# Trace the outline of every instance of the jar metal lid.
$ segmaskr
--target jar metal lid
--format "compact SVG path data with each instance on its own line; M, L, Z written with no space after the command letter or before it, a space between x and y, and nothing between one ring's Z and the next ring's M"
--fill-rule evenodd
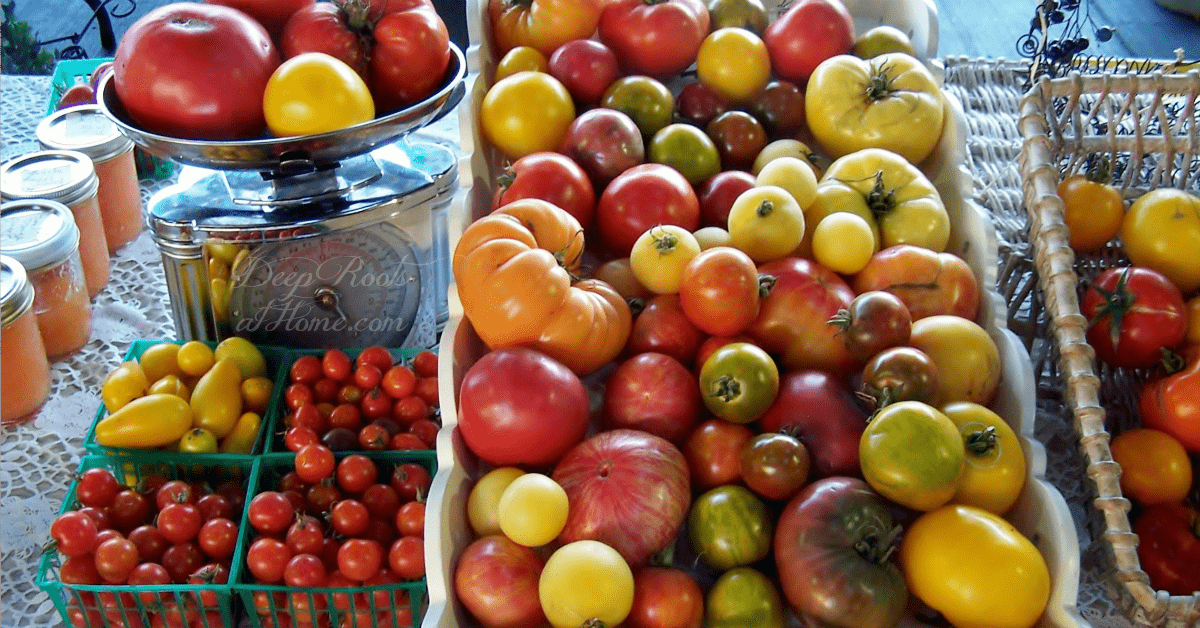
M34 288L28 280L26 272L22 265L15 259L6 255L0 255L0 327L6 327L32 308L34 297Z
M31 199L45 199L54 200L69 206L96 193L98 189L98 179L91 158L81 152L73 150L43 150L25 154L0 164L0 197L4 200Z
M41 120L36 129L36 135L43 149L56 150L74 150L82 152L96 162L106 161L133 149L134 145L133 141L122 133L115 123L103 113L99 105L80 105L59 110Z
M0 253L13 258L29 272L35 272L61 263L77 251L80 235L72 213L68 207L56 201L40 200L21 200L0 204Z

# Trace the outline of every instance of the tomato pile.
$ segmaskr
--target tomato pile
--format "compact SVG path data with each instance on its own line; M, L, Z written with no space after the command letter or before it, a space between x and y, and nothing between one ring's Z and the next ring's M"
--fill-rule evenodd
M433 449L440 424L436 352L426 351L418 352L408 364L394 362L392 353L379 345L362 349L352 358L341 350L331 349L297 358L288 368L289 383L284 392L282 444L289 451L298 452L306 445L319 442L334 451L424 450Z
M425 499L432 480L430 470L421 463L393 458L375 458L359 452L338 456L321 444L309 444L296 453L291 463L266 470L258 490L247 504L247 517L254 531L246 555L247 581L266 586L253 590L254 610L262 621L275 626L305 625L344 628L385 626L399 628L413 626L413 606L421 601L405 583L425 579L424 544Z
M133 122L151 132L173 137L206 140L255 139L265 135L292 136L329 132L389 114L419 102L433 93L443 81L453 55L447 28L430 1L340 0L331 3L312 0L271 0L263 2L216 0L209 2L176 2L153 9L133 24L119 41L112 66L116 95Z
M489 350L464 372L458 395L457 432L483 466L468 495L467 516L474 538L454 565L455 596L483 626L618 624L632 627L783 626L792 616L803 624L889 628L912 610L959 625L1029 627L1042 615L1052 587L1046 562L1035 546L1004 518L1022 494L1028 470L1018 434L991 407L1002 372L999 347L978 320L983 289L966 261L948 250L951 218L930 176L946 113L946 101L904 35L893 29L855 36L852 19L838 0L800 0L771 23L757 2L535 0L532 4L491 0L488 15L499 62L477 111L482 136L509 164L499 180L491 212L468 225L454 250L453 271L465 318ZM982 605L970 593L1005 591Z
M255 345L241 337L231 337L211 347L200 341L154 343L145 349L137 359L124 362L106 376L100 392L106 413L94 426L95 442L102 447L140 449L166 448L186 453L213 453L250 454L254 449L274 388L266 358Z
M75 507L60 514L51 525L50 535L61 560L57 576L62 585L114 585L88 590L73 590L67 597L67 620L74 626L173 626L219 628L226 625L224 616L230 613L229 592L218 587L228 582L230 565L235 550L245 498L244 477L230 478L231 467L190 479L147 471L130 486L119 480L109 468L95 465L83 471L76 482ZM171 591L166 585L195 585Z

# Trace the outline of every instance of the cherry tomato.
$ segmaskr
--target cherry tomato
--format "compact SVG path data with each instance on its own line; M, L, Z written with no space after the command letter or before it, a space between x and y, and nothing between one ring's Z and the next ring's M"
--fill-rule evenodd
M1133 368L1154 366L1162 357L1162 350L1176 347L1183 341L1187 328L1186 308L1180 290L1163 274L1146 267L1125 266L1105 269L1092 281L1086 284L1080 302L1081 313L1088 318L1087 341L1095 350L1098 358L1111 366Z
M393 543L389 549L388 556L388 565L394 573L404 579L411 580L419 579L425 577L424 542L423 538L416 536L402 536Z
M414 462L403 462L396 466L390 478L390 483L402 501L420 499L428 495L429 488L432 482L432 477L429 471L423 466Z
M90 554L96 545L98 531L95 522L86 514L76 511L68 511L56 517L50 528L50 536L56 543L57 550L65 556L78 556Z
M315 355L305 355L296 359L289 368L289 380L294 383L313 384L320 379L324 374L320 358Z
M165 539L170 543L177 544L188 542L194 540L198 534L204 522L201 512L194 504L186 503L171 503L161 509L156 518L156 524Z
M337 565L341 573L354 580L365 580L375 575L383 564L384 560L384 550L376 541L364 539L347 539L340 547L337 552Z
M383 373L380 384L385 392L394 399L400 399L411 394L415 388L417 377L412 368L399 364L393 366Z
M438 373L438 357L436 352L425 350L414 356L411 362L411 366L418 377L435 377Z
M332 450L320 444L310 444L300 449L296 454L294 462L295 471L301 478L310 483L315 483L324 478L332 476L335 469L335 459Z
M1120 232L1125 213L1124 201L1120 192L1110 182L1109 167L1092 167L1087 173L1070 176L1058 184L1057 191L1063 202L1063 219L1069 230L1069 246L1080 252L1093 252L1101 249Z
M248 519L252 527L259 532L270 534L283 532L291 523L295 516L295 509L291 501L282 492L274 491L265 491L253 496L248 505Z
M238 527L236 523L229 519L218 517L205 522L197 533L197 543L207 556L215 560L223 560L231 557L235 549L238 531Z
M81 505L102 508L108 507L121 489L120 485L111 471L102 467L95 467L86 470L80 475L76 489L76 498Z
M283 542L269 537L259 537L251 543L247 552L246 563L247 567L257 582L268 584L282 582L286 567L291 558L291 552Z
M395 513L395 527L402 536L408 536L423 537L426 509L425 502L415 500L404 503Z

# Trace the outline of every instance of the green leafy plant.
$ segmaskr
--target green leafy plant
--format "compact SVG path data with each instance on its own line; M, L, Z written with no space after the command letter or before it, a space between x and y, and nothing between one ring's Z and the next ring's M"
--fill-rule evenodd
M32 32L27 22L16 20L14 16L15 0L10 0L2 5L3 21L0 25L0 39L2 43L0 50L0 69L5 74L51 74L54 68L55 58L53 54L41 48L37 41L36 34Z

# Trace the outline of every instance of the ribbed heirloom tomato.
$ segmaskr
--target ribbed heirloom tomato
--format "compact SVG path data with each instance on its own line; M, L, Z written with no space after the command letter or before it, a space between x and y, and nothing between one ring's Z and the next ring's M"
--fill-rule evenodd
M597 28L603 4L600 0L489 0L487 4L493 36L499 54L503 54L517 46L529 46L539 51L548 58L561 45L569 41L589 38Z

